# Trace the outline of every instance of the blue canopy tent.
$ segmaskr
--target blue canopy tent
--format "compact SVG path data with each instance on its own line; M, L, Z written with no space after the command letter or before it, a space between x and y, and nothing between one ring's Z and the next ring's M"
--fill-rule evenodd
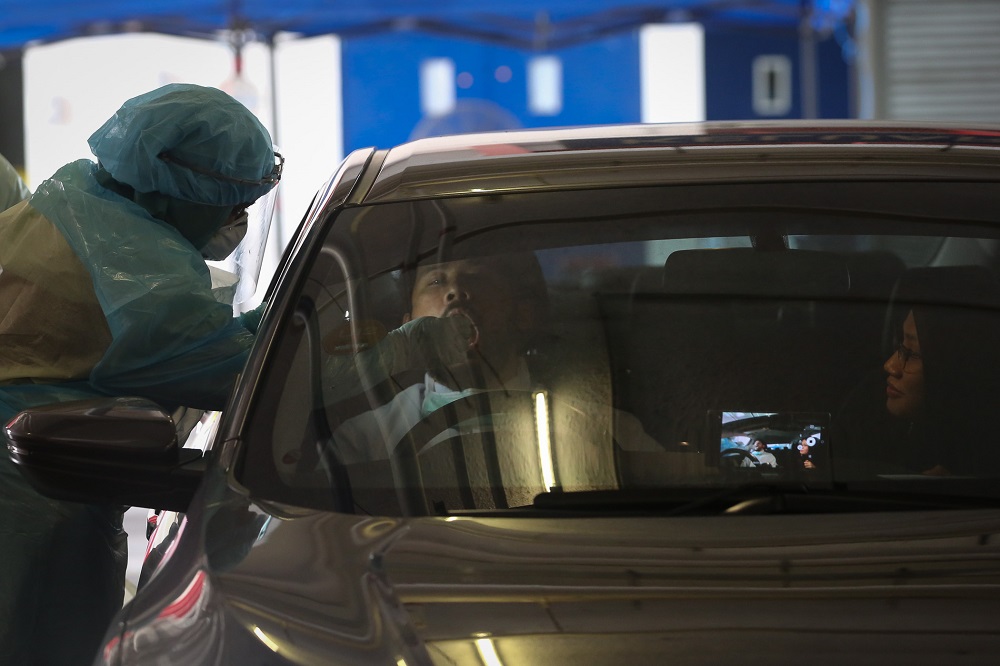
M539 52L595 41L653 23L698 22L708 28L743 30L797 32L803 53L801 82L803 116L815 118L815 72L810 72L808 54L812 52L814 39L840 31L849 34L855 0L503 0L248 0L0 0L0 54L19 52L30 46L89 36L145 32L222 41L232 46L238 58L240 48L250 40L273 46L278 36L307 37L335 34L345 39L390 33L413 32L452 37ZM20 101L9 95L7 110L12 118L20 113ZM9 158L18 158L20 139L6 142L14 146Z
M135 32L150 32L215 39L237 32L265 42L282 32L308 36L335 34L347 37L390 31L420 31L457 36L523 48L547 49L567 46L650 23L689 22L750 28L799 28L808 31L830 31L846 24L850 18L855 0L543 0L506 0L500 4L492 0L203 0L35 0L0 0L0 50L17 50L36 42L49 42L82 36Z
M75 0L0 0L0 53L21 50L29 45L95 35L147 32L228 41L237 52L249 40L272 45L278 34L306 37L333 34L346 38L392 32L409 31L455 37L535 51L553 50L591 41L653 23L697 22L708 28L737 28L743 30L797 30L801 46L802 73L801 80L803 117L816 117L815 39L834 33L847 52L851 47L850 29L856 0L504 0L339 0L89 0L82 2Z

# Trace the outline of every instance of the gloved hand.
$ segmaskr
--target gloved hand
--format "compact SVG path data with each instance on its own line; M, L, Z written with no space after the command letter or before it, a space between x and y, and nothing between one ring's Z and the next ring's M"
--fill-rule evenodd
M437 367L457 365L465 361L470 347L478 339L478 332L470 318L460 315L445 317L423 317L412 320L391 332L386 337L377 347L382 354L383 361L389 374L396 374L409 370L422 370Z
M243 313L237 316L241 324L251 333L256 334L265 309L267 304L266 301L254 309Z
M464 363L471 346L478 340L478 331L470 319L461 315L446 317L422 317L411 321L392 331L372 347L353 355L330 355L325 370L326 401L330 402L345 399L377 385L392 376L408 371L429 370Z

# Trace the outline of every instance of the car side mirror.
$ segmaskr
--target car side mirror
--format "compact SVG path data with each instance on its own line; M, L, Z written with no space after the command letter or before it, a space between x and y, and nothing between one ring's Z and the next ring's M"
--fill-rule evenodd
M204 473L205 460L199 450L179 447L174 423L169 413L146 399L126 397L66 402L32 408L18 414L5 425L4 433L11 458L31 485L42 494L55 499L92 503L110 503L183 512L187 509Z

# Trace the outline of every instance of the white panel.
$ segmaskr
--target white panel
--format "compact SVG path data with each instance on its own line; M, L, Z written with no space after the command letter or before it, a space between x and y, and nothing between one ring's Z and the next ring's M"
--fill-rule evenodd
M789 58L783 55L762 55L756 57L752 63L752 100L754 112L761 116L784 116L790 111L792 104L792 64Z
M420 70L420 90L421 110L424 115L434 117L443 116L454 110L456 103L456 85L455 62L449 58L432 58L421 61Z
M275 46L277 103L277 121L276 142L286 159L285 168L279 192L280 210L272 223L273 244L265 258L263 273L277 264L281 250L294 232L316 192L333 173L343 158L341 59L340 40L332 35L305 39L295 37L279 40Z
M562 61L557 56L539 56L531 59L528 63L528 107L530 112L535 115L544 116L556 115L561 112L563 104L563 88Z
M641 79L641 104L642 122L699 122L705 120L704 31L700 24L656 24L644 26L640 33Z
M81 158L93 158L86 141L127 99L172 82L184 82L220 87L232 74L235 63L230 49L225 43L166 36L142 34L84 38L29 48L24 55L25 163L29 184L33 188L66 162ZM268 91L265 71L255 71L248 63L244 73L247 79L261 91Z

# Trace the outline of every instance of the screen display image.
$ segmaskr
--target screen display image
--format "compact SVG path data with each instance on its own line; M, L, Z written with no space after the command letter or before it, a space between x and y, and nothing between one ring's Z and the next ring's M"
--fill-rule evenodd
M719 439L719 467L750 468L779 475L802 473L829 473L830 462L829 445L829 413L717 411L709 415Z

